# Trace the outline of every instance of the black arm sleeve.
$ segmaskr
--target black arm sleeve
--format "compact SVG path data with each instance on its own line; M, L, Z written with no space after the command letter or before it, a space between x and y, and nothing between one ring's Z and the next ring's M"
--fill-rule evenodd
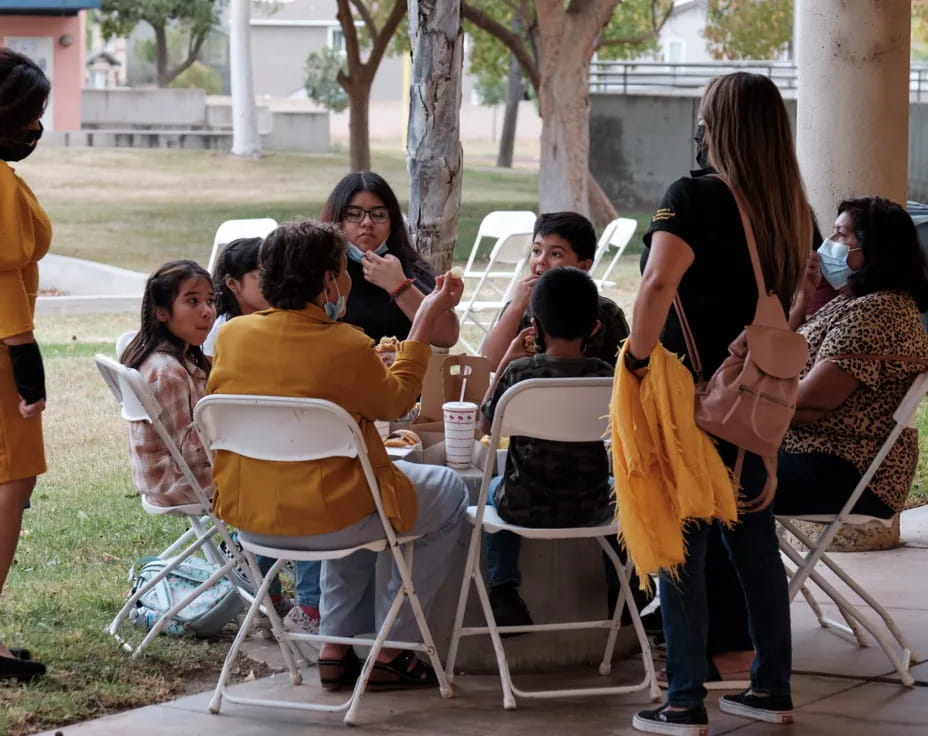
M27 404L33 404L46 398L45 375L41 354L37 343L33 342L19 345L8 345L14 380L18 392Z

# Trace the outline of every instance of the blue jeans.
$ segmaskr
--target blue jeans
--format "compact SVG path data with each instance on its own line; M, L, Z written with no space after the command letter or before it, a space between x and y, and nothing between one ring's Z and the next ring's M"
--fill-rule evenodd
M318 608L321 595L320 580L321 562L315 561L295 562L296 573L295 588L296 604ZM258 555L256 557L261 572L266 575L276 560ZM281 594L281 584L278 576L271 584L269 590L269 595L276 596Z
M779 551L772 506L764 510L740 515L738 523L729 529L721 527L722 542L732 561L745 595L751 637L756 653L751 672L752 689L774 695L788 695L791 666L791 638L787 581ZM668 701L674 707L692 708L701 706L706 696L704 684L707 674L706 652L708 623L706 580L706 554L712 525L705 523L693 523L686 530L685 539L687 555L676 580L661 570L659 584L664 633L667 645ZM746 454L741 480L745 502L755 498L763 488L767 474L759 457ZM736 455L735 447L720 442L719 451L727 465L732 466Z
M507 583L521 584L521 573L519 567L519 560L521 545L521 537L511 532L502 531L492 534L486 534L484 538L486 548L487 560L488 582L490 588ZM489 506L496 506L496 492L502 482L502 476L495 476L490 483L487 502Z

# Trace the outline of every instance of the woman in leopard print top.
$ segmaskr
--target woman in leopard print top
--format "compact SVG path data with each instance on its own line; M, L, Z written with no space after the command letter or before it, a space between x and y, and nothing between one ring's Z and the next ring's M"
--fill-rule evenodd
M780 452L775 510L777 514L838 513L893 427L893 414L917 374L928 368L928 336L918 314L928 308L928 279L914 224L902 207L879 197L865 197L841 202L833 233L812 260L804 287L793 309L794 324L809 342L809 359L801 378L798 406L793 423ZM852 511L887 519L904 507L918 459L917 430L905 429ZM799 327L806 301L817 286L820 274L837 290L837 295Z

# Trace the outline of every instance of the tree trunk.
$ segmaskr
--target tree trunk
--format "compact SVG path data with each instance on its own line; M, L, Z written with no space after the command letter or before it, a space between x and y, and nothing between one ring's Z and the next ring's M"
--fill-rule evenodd
M544 173L539 178L539 201L540 211L570 210L589 215L589 129L588 61L564 43L557 64L550 75L543 74L539 94L542 123L540 171Z
M156 47L156 74L158 87L163 88L168 87L171 81L168 72L168 53L166 31L165 25L153 25Z
M460 119L463 42L459 0L409 0L409 29L412 57L409 123L407 139L407 162L410 180L409 224L416 248L430 259L437 273L446 270L451 264L461 199L462 154L460 140Z
M250 0L231 0L229 13L230 35L230 80L231 84L233 133L232 154L242 156L257 156L261 154L261 146L257 126L257 118L253 88L250 41L250 17L251 9Z
M347 90L349 99L350 155L350 166L352 171L370 170L371 166L369 132L369 104L372 79L362 79L352 82L351 89Z
M519 104L522 98L522 77L521 66L518 60L514 55L510 55L506 103L497 162L497 167L511 168L513 163L513 154Z

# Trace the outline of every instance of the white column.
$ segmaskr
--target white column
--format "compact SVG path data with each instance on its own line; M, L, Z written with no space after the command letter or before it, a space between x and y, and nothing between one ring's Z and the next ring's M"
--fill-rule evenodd
M233 141L231 152L236 155L247 156L257 156L262 152L257 127L257 117L253 89L250 36L251 0L231 0L229 15L230 45L230 79L232 102Z
M810 200L824 235L830 232L838 203L847 196L879 195L905 205L907 182L911 0L797 0L797 44L799 67L797 125L797 153Z

